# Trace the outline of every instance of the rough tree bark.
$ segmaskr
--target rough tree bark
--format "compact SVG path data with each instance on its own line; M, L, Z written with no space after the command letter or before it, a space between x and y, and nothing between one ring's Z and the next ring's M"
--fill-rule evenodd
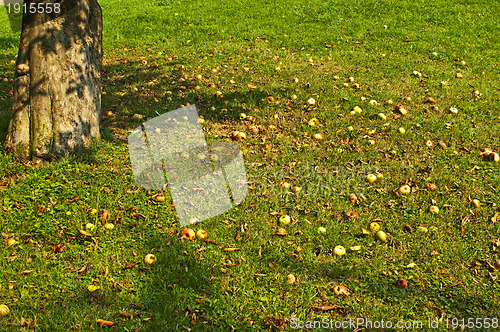
M21 37L16 67L12 113L4 148L22 159L51 159L55 156L66 155L71 151L90 144L92 140L100 138L99 125L101 96L102 38L102 12L97 0L25 0L26 7L30 8L30 3L56 3L60 5L60 12L50 14L42 13L25 13L23 17Z

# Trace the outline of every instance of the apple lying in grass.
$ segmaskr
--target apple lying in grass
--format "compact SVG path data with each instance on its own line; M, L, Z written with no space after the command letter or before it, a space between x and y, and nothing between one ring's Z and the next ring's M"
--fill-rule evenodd
M206 240L204 239L208 238L208 232L206 230L202 229L201 229L196 232L196 238L200 240Z
M11 311L10 310L6 305L2 304L1 306L0 304L0 316L8 315L7 314Z
M481 206L480 201L477 199L473 199L472 202L475 207L478 208Z
M279 222L284 225L286 225L290 224L291 220L290 216L286 215L282 215L279 219Z
M103 226L108 230L112 230L114 228L114 224L112 223L107 223Z
M144 261L146 264L150 265L156 261L156 257L153 254L149 254L145 256Z
M373 232L377 232L379 231L381 227L379 226L381 225L376 222L372 222L371 224L370 222L370 230Z
M429 212L434 214L438 214L439 212L439 208L436 206L433 205L429 207Z
M375 182L377 180L377 176L374 174L368 174L366 178L367 181L371 183Z
M411 187L408 185L404 185L399 188L399 192L402 194L409 194L411 191Z
M188 240L193 240L195 237L195 233L192 229L188 228L184 228L182 232L182 238Z
M383 242L387 242L388 238L386 233L384 231L380 230L378 232L377 230L376 236L379 240Z
M407 288L407 281L401 278L397 280L395 284L397 288L399 288L403 289Z
M287 283L291 285L295 283L296 279L294 275L292 274L288 274L287 277Z
M346 250L343 246L339 245L337 245L334 249L334 254L338 256L341 256L345 255L346 251Z
M14 238L10 238L6 240L5 243L6 247L10 247L14 245L16 242Z
M317 231L318 231L319 234L325 234L326 232L326 228L322 227L318 227Z

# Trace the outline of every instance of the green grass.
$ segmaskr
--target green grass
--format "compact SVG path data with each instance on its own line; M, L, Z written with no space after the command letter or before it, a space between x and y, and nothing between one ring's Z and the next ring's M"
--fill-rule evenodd
M11 313L0 318L2 330L17 331L31 321L42 331L99 330L96 318L115 322L121 330L159 331L204 330L269 330L283 318L288 329L294 327L290 319L342 321L364 317L370 320L419 321L441 318L440 329L445 330L445 313L451 327L452 318L498 317L499 289L499 223L491 220L499 208L500 164L484 160L478 153L487 147L499 152L499 53L498 6L489 1L282 1L278 3L231 1L102 1L104 21L104 51L102 140L84 151L52 164L22 163L0 149L0 203L0 232L18 244L0 249L0 302L9 306ZM128 133L142 122L187 103L195 104L206 121L203 125L208 141L229 141L232 130L246 131L247 139L237 142L244 154L251 190L246 200L236 208L194 227L206 229L214 242L180 241L180 227L167 189L165 203L152 198L159 192L136 188L126 146ZM0 30L0 138L3 143L10 114L12 81L19 37L8 29ZM386 244L360 233L376 218L390 238ZM116 228L106 231L94 210L109 210ZM281 213L293 217L285 237L275 236ZM303 187L298 195L280 188L281 180ZM99 225L92 238L79 234L88 222ZM335 296L334 285L344 284L352 293L348 296ZM141 261L151 251L159 260L149 267ZM365 175L379 172L385 178L367 184ZM398 194L399 187L408 182L414 190L410 195ZM339 257L332 254L335 245L347 247L347 255ZM394 287L398 277L409 281L406 290ZM68 248L57 254L50 245L65 243ZM427 212L433 201L441 210L436 216ZM344 215L354 209L360 218L348 221ZM393 108L402 103L409 113L403 116ZM361 201L354 205L347 196L355 191ZM341 306L337 310L321 311L313 306ZM0 24L8 28L8 16L1 11ZM253 122L238 119L241 111L254 118ZM248 127L253 124L265 130L254 135ZM356 104L364 110L359 115L349 113ZM116 313L137 313L140 317L124 318ZM426 102L428 97L436 98L437 110ZM286 282L290 272L297 278L292 286ZM325 135L321 142L311 137L318 131ZM426 190L426 183L436 183L437 191ZM319 120L314 128L307 123L313 116ZM481 200L479 209L471 205L471 199ZM321 225L328 230L323 236L316 231ZM224 252L227 247L238 247L242 251ZM449 107L457 107L459 114L448 113ZM91 293L88 285L101 287ZM359 244L359 252L348 249ZM376 114L385 113L387 121Z

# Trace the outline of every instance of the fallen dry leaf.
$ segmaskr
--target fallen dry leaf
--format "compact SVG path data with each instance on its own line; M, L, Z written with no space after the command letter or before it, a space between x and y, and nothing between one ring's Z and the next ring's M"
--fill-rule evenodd
M230 252L242 250L241 248L226 248L222 251Z
M113 322L100 319L97 319L96 321L99 326L102 327L104 326L109 327L116 327L116 323Z
M55 245L51 245L52 248L55 253L59 253L66 249L67 247L67 245L65 244L57 244Z
M129 269L133 267L139 263L131 263L126 265L121 269Z
M90 233L86 231L79 229L79 231L78 229L79 233L85 236L91 237L94 236Z
M117 315L121 317L130 318L138 317L139 315L140 314L132 313L115 313L115 315Z
M497 219L500 214L500 212L496 212L498 213L495 213L493 217L491 219L492 222L495 223L496 223Z
M343 307L336 305L332 305L334 306L313 306L313 308L318 310L325 311L333 310L344 309Z

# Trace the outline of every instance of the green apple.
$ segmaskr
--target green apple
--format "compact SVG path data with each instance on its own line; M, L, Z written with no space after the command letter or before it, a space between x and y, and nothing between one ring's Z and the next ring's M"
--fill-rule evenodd
M384 231L380 230L378 232L377 230L376 236L379 240L383 242L387 242L388 238L386 233Z

